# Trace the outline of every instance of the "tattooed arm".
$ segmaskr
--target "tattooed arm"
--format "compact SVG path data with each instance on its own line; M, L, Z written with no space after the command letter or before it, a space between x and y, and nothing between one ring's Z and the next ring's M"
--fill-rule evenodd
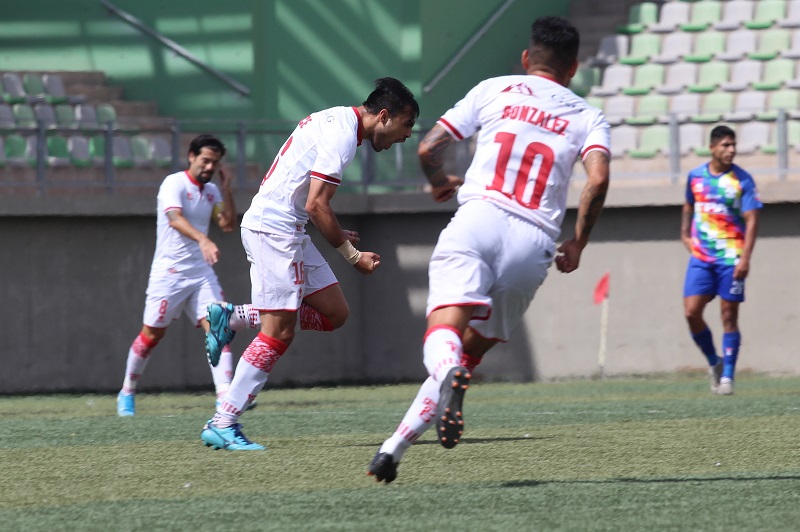
M591 232L600 214L604 204L609 182L609 159L607 154L597 150L588 154L584 161L584 165L587 175L587 182L581 194L578 210L574 237L570 240L565 241L557 250L562 254L556 257L556 265L559 270L565 273L572 272L578 268L582 251L588 243Z
M431 194L436 202L445 202L455 195L457 187L463 184L463 180L455 176L446 174L443 169L444 153L447 147L457 142L442 126L436 124L432 129L420 142L418 149L418 154L423 171L432 187Z

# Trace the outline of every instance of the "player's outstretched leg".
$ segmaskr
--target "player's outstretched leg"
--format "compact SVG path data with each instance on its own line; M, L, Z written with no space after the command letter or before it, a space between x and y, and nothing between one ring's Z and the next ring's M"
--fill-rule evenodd
M464 429L463 412L463 401L471 376L468 370L462 366L455 366L449 370L446 376L441 382L440 395L437 411L436 426L438 439L441 445L449 449L455 447L459 442Z
M207 310L207 320L209 324L209 330L206 334L206 351L209 362L212 366L216 367L219 362L223 347L231 342L235 335L235 331L230 328L229 323L229 319L234 311L234 307L231 303L223 302L215 302L208 305Z
M201 439L205 446L210 447L216 450L222 449L233 451L246 451L265 450L265 447L257 443L251 441L243 434L240 423L235 424L225 428L215 427L210 419L205 425L201 433Z
M374 476L377 482L384 482L388 484L395 480L397 477L397 471L399 463L394 461L394 457L390 454L378 451L368 467L367 475Z

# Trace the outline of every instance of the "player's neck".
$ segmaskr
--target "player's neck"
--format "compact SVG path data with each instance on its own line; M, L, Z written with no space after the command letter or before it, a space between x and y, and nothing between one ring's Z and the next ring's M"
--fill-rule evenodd
M732 163L727 165L712 159L709 163L709 170L711 174L716 175L720 175L729 172L732 167Z

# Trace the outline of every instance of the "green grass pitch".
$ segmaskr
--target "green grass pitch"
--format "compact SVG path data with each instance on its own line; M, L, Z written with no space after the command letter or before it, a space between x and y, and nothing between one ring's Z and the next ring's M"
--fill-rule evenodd
M140 394L135 418L117 418L113 396L65 396L0 397L0 531L103 530L403 530L796 530L800 524L800 377L741 376L733 397L714 397L708 392L705 377L698 375L650 379L619 379L531 384L474 384L467 394L465 404L466 431L461 444L449 451L438 446L432 429L407 453L393 485L378 484L364 473L378 446L395 428L416 392L416 386L352 387L264 391L256 409L242 416L246 435L268 446L267 452L215 452L201 445L198 432L213 410L213 394Z

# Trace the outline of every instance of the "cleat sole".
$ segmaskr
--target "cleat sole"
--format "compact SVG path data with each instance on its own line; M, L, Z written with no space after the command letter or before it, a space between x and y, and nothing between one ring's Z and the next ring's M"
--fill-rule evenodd
M449 449L455 447L460 441L460 437L463 433L464 422L463 417L463 399L471 377L470 373L463 367L456 366L450 370L441 387L436 427L438 439L442 446Z

